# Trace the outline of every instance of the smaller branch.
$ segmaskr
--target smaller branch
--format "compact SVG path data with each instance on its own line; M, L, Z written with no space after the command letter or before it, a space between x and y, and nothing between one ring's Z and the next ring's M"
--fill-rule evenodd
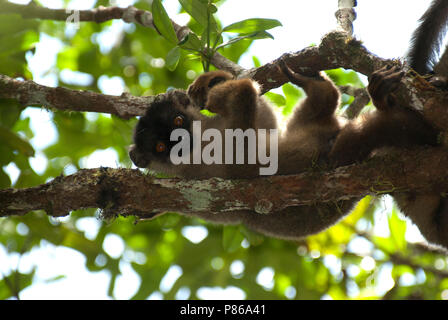
M4 75L0 75L0 98L4 98L15 99L24 106L37 105L60 110L97 112L113 114L118 116L124 119L128 119L139 115L143 115L148 104L154 100L156 96L146 97L136 97L125 93L120 96L116 96L108 95L86 91L73 90L60 87L53 88L38 84L30 80L17 80Z
M157 30L153 22L153 17L151 12L143 10L130 6L126 8L114 7L105 7L101 6L97 8L89 10L59 9L51 9L40 6L33 2L27 5L20 5L11 3L4 1L0 1L0 14L14 13L19 14L24 18L29 18L44 19L69 22L75 21L102 23L110 20L121 19L128 23L135 23L145 27ZM242 67L218 53L212 57L211 63L220 69L228 71L237 76L245 70ZM193 32L186 26L182 26L171 20L178 39L180 42L188 33Z
M396 264L405 264L410 266L415 269L423 268L428 271L444 277L448 277L448 272L436 269L430 266L421 265L413 262L412 260L400 254L391 251L387 248L375 241L374 236L372 232L368 232L357 230L354 226L347 223L343 221L343 225L351 230L359 236L363 237L370 241L379 250L380 250L390 257L384 261L392 261ZM407 247L410 252L410 256L417 256L421 254L427 253L441 255L446 256L448 252L447 250L439 246L437 246L423 242L418 242L416 243L407 243Z
M220 54L220 53L216 52L213 56L210 61L217 69L224 70L231 73L236 76L239 76L245 72L246 70L237 64Z
M80 22L89 22L102 23L110 20L121 19L129 23L136 23L146 27L155 28L153 22L152 13L147 11L138 9L132 6L126 8L114 7L106 7L100 6L96 8L88 10L64 9L52 9L41 6L32 1L27 5L16 4L1 0L0 3L0 14L10 14L12 13L21 15L24 19L37 19L71 22L75 19ZM173 22L178 31L181 27Z
M350 105L345 113L349 119L353 119L357 117L361 111L370 101L370 97L368 93L366 88L355 88L351 86L340 86L339 89L341 92L349 95L354 97L354 101Z
M410 267L415 270L423 269L424 270L433 274L438 277L443 279L448 277L448 272L446 271L437 269L433 267L416 263L409 258L398 254L390 254L389 257L389 261L393 263L395 265L406 265ZM447 252L445 251L441 251L443 252L438 252L438 254L445 254L446 256Z
M73 11L76 11L79 21L91 21L99 23L114 19L121 19L124 13L127 9L126 8L112 7L104 8L106 7L100 7L95 9L89 10L54 9L45 8L32 1L27 5L21 5L8 2L4 0L0 2L0 14L8 14L12 13L21 15L24 19L39 19L61 21L69 22L69 19Z

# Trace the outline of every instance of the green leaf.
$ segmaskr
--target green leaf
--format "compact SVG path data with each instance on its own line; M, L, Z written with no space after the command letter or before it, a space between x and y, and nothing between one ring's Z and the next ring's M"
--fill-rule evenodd
M286 100L284 96L276 93L271 92L267 92L265 95L268 99L278 106L282 106L286 105Z
M259 31L249 34L244 34L232 39L225 43L218 46L217 45L217 49L219 49L226 46L244 39L262 39L269 38L273 39L274 37L269 33L265 31Z
M7 14L2 16L0 20L0 35L9 35L26 30L33 30L37 31L39 27L39 21L31 19L26 19L22 18L19 14Z
M334 81L336 85L351 85L357 87L364 87L364 85L360 79L359 75L354 71L350 70L347 70L340 68L337 69L327 70L324 72Z
M236 251L241 247L241 243L244 239L244 238L238 227L234 226L225 226L223 229L223 246L226 251L231 253Z
M212 16L208 17L209 13L208 8L208 1L192 0L179 0L182 7L190 16L202 26L206 28L210 24L210 30L216 30L216 22ZM214 13L217 9L212 6L210 8L210 13Z
M4 172L2 168L0 168L0 188L4 189L5 188L9 188L11 185L11 181L8 175Z
M28 32L22 31L14 34L4 35L0 37L0 55L6 55L25 50L27 50L33 46L39 40L39 36L36 32L32 31Z
M247 228L243 226L242 225L240 229L243 235L244 235L251 245L257 246L262 244L264 242L265 238L264 236Z
M251 33L264 30L268 30L283 25L279 21L274 19L270 19L252 18L253 19L248 19L237 22L232 24L228 26L223 29L224 32L241 33Z
M190 32L190 33L181 40L178 44L181 48L186 49L197 51L201 51L202 47L201 41L196 34Z
M201 48L203 49L207 47L209 44L211 49L216 51L217 50L217 46L222 43L222 33L215 30L210 30L204 29L204 30L201 35L200 40L201 44Z
M218 11L218 7L217 9L216 5L212 4L210 4L209 8L211 13L214 14Z
M49 283L57 281L64 279L68 278L67 277L66 275L59 275L52 277L48 279L46 279L45 278L44 283Z
M3 143L0 138L0 167L4 165L6 165L13 161L14 161L15 157L14 153L14 149L10 147L10 146Z
M15 125L15 123L19 120L20 114L23 109L23 108L16 100L10 99L0 99L0 125L1 125L7 128L10 128Z
M7 144L12 148L27 156L28 157L33 157L35 152L32 146L26 141L16 134L8 129L2 126L0 126L0 141L3 141L3 143Z
M254 56L252 56L252 60L254 64L254 67L257 68L261 66L261 62L258 57Z
M282 86L282 90L286 98L286 106L283 111L283 114L286 115L290 114L295 106L302 95L302 93L300 89L293 85L289 83L287 83Z
M203 109L199 112L202 114L208 117L212 117L216 116L216 113L210 112L209 110Z
M394 243L391 239L390 237L385 237L373 236L372 238L372 242L381 250L386 252L387 253L394 253L397 251L396 247Z
M166 65L168 69L168 70L173 71L175 70L178 64L180 57L180 48L177 46L175 47L169 51L166 57Z
M390 231L391 233L391 238L393 241L396 247L399 252L405 252L407 243L405 238L406 228L406 221L402 220L398 215L397 208L394 206L392 213L388 219Z
M57 56L57 63L56 65L60 70L67 69L79 71L78 64L78 58L80 55L80 50L77 48L72 47L68 47L59 52Z
M252 43L253 39L247 39L244 41L239 41L235 43L234 42L231 46L227 46L220 49L222 54L229 59L237 63L243 54L245 54Z
M1 62L0 67L0 73L12 76L17 76L18 72L21 72L24 68L25 60L24 56L22 57L9 56L9 57L5 56L1 56L0 59Z
M154 24L160 34L171 43L177 44L178 40L173 26L171 21L160 0L154 0L152 5L152 9Z
M17 290L20 297L20 291L23 290L32 284L36 268L34 267L30 273L20 273L19 271L15 271L11 274L9 276L3 277L2 281L0 281L0 301L5 299L13 296L12 291Z

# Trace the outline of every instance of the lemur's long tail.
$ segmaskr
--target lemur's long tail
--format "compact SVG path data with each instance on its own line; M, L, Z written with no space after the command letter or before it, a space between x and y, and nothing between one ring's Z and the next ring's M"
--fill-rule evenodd
M407 55L407 61L414 70L421 74L426 74L432 71L433 67L437 60L442 42L448 25L448 0L433 0L430 6L420 19L420 24L413 34L409 51Z

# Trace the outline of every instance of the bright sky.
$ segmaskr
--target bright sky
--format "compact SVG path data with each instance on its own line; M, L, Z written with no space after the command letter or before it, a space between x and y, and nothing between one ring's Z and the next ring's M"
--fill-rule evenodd
M338 0L318 0L310 1L288 0L229 0L219 8L218 15L224 25L241 20L254 17L273 18L280 20L284 26L270 31L276 40L259 40L255 42L248 54L243 57L241 63L245 67L252 67L252 55L256 55L264 64L286 52L299 50L313 43L319 43L322 36L335 27L336 21L334 16L337 6ZM75 251L67 248L58 248L48 243L43 243L40 248L33 250L21 258L17 255L8 256L4 247L0 244L0 277L18 267L21 272L26 272L35 266L37 283L21 292L21 299L108 299L107 288L109 276L106 272L90 273L85 269L83 256ZM398 58L403 56L406 51L410 35L415 28L418 19L431 1L383 0L358 0L357 19L354 24L355 35L372 52L384 58ZM38 173L45 169L46 160L39 151L51 143L55 133L51 118L47 112L37 108L28 108L23 114L31 116L32 121L31 126L36 135L31 142L37 151L36 157L30 163ZM47 85L56 85L55 76L44 74L54 65L56 53L62 48L58 40L42 35L42 40L34 56L29 56L29 63L36 82ZM128 257L119 265L123 275L119 277L114 292L119 299L127 299L135 293L140 282L138 275L130 268L130 261L136 261L145 257ZM83 162L83 167L117 166L116 153L111 149L96 152ZM245 297L243 292L234 286L225 289L213 288L204 288L198 293L201 298L239 299ZM122 240L119 236L110 235L105 239L104 248L109 255L117 257L127 254ZM172 266L162 282L159 292L165 292L170 289L174 282L182 273L180 266ZM104 87L113 88L105 93L120 94L124 89L123 81L119 78L103 78L99 83L100 88ZM163 3L171 18L181 24L186 24L185 15L177 15L179 6L177 0L165 0ZM84 230L94 238L98 224L95 218L83 218L78 224L79 229ZM263 268L257 278L258 283L267 289L272 285L273 269ZM186 228L182 234L192 242L201 241L206 235L206 228L193 230ZM82 1L71 1L70 8L86 9L94 5L92 0ZM391 285L390 271L384 270L381 283L384 285L378 290L387 290ZM387 219L379 217L377 233L387 237ZM43 5L53 8L62 8L63 0L40 0ZM375 267L373 259L364 259L360 266L367 270ZM338 267L331 256L325 258L326 265L337 271ZM18 172L13 164L6 168L15 182ZM121 28L125 23L118 22L110 29L107 39L114 35L114 28ZM133 0L109 1L121 6L131 5ZM245 267L237 262L233 268L237 274ZM61 274L66 275L64 279L48 282L49 279ZM184 290L178 294L178 298L188 298L190 293ZM360 251L367 246L363 243L356 243L352 245ZM72 73L67 73L66 78L74 78L80 76ZM161 293L155 293L150 298L161 298ZM416 283L420 279L410 279L410 283ZM67 168L67 173L72 173L73 168ZM390 201L384 201L385 206L390 205ZM22 232L26 232L26 226L22 226ZM296 295L292 289L291 298ZM29 2L16 0L19 3ZM108 43L103 43L106 49ZM199 234L199 238L192 237Z

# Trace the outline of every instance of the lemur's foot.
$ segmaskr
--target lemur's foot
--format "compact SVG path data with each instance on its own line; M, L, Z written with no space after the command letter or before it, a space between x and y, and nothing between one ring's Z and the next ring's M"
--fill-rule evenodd
M280 60L279 65L279 67L282 72L289 80L289 81L298 86L303 87L307 84L313 81L324 81L326 80L324 76L319 72L312 76L306 76L300 73L296 72L293 71L287 64L284 60Z
M398 88L399 84L405 73L399 67L395 66L387 66L372 73L369 79L368 91L373 101L373 103L377 109L382 110L387 109L389 106L395 104L390 100L394 98L392 92Z
M204 109L208 98L209 91L215 86L226 81L233 79L233 77L230 73L220 70L209 72L203 74L194 81L189 87L187 92L194 105L200 109Z

